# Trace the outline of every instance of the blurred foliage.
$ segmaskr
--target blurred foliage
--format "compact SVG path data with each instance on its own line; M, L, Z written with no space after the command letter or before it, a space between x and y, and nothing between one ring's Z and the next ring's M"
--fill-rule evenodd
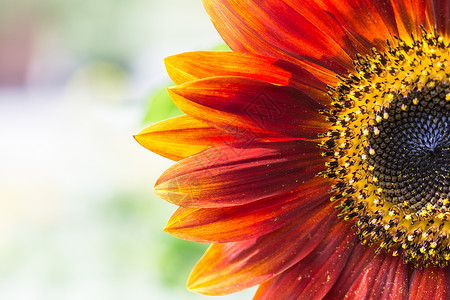
M151 207L151 203L145 194L141 195L140 194L126 193L121 194L119 193L104 203L99 208L99 213L107 219L113 221L112 223L122 227L125 225L135 225L142 222L151 223L152 220L157 222L160 220L154 220L154 218L148 218L153 215ZM144 225L150 225L149 223Z
M102 219L114 233L107 244L109 255L113 266L122 273L135 269L140 269L150 277L156 274L155 278L164 286L184 290L188 276L194 265L204 252L208 245L186 241L171 236L163 231L163 225L169 217L173 210L173 206L155 197L148 198L145 194L126 194L116 195L98 208L98 212ZM156 233L151 230L157 228Z
M150 34L151 30L147 27L139 26L144 17L146 7L150 10L153 5L144 0L132 0L128 1L110 0L89 1L83 0L41 0L37 9L41 23L50 31L61 37L70 36L70 38L60 42L64 42L67 48L74 52L81 58L107 60L124 63L128 56L133 54L143 42L142 36Z
M165 239L164 249L158 261L158 267L160 276L162 283L170 287L185 287L189 275L195 264L209 245L209 244L196 243L183 240L176 238Z
M182 115L183 113L172 101L167 92L167 88L174 85L174 83L170 82L157 89L148 97L146 101L147 105L147 112L144 118L144 123L147 124L153 123L170 118ZM232 51L226 44L221 44L211 49L211 51Z

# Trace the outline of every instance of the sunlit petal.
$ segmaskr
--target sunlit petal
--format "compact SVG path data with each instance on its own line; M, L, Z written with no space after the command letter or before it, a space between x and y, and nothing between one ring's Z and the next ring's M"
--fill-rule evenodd
M328 190L330 189L331 181L320 178L314 178L294 190L282 195L273 197L250 204L225 208L179 208L171 218L164 230L178 237L189 240L200 242L229 242L252 238L266 234L279 228L291 222L305 214L318 205L329 200Z
M271 83L299 88L309 96L324 104L330 104L330 99L327 94L326 84L298 65L279 59L261 56L248 53L224 52L201 52L199 51L180 54L166 58L165 62L168 74L176 84L180 84L205 78L220 76L238 76L261 80Z
M336 218L336 212L329 202L327 206L318 208L312 213L301 217L291 224L273 232L255 239L239 242L224 244L213 244L198 263L194 269L188 281L188 287L197 292L209 295L220 295L241 290L263 282L269 279L290 267L313 251L325 235Z
M357 241L357 237L351 228L352 224L348 223L339 222L330 229L328 234L310 255L295 265L278 276L260 285L254 299L257 300L268 299L291 300L294 294L297 299L319 299L324 297L332 286L339 276L343 268Z
M158 180L155 187L155 191L161 198L181 206L192 207L220 207L242 205L286 193L313 177L320 171L324 169L324 158L315 149L315 142L254 143L250 144L244 142L234 145L224 144L206 150L181 161L167 170Z
M232 135L246 139L287 139L292 138L309 139L317 138L317 134L323 132L327 125L325 117L317 112L325 107L295 88L277 85L258 80L241 77L212 77L184 84L171 89L170 94L173 100L182 111L214 126Z
M178 160L193 155L217 144L236 140L236 138L225 133L214 127L200 121L190 116L182 116L160 122L148 127L134 137L144 147L160 155L173 160Z

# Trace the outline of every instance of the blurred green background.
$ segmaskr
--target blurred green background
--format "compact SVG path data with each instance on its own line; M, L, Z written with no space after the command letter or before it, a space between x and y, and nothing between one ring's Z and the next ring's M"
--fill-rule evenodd
M200 0L34 0L1 0L0 8L0 299L84 299L210 299L185 290L185 283L190 270L207 246L183 241L170 236L162 230L175 208L154 196L152 188L157 178L172 162L157 156L137 144L131 136L151 123L180 112L168 102L164 88L170 81L164 71L163 58L181 52L214 48L222 42L203 9ZM214 299L250 299L253 292L249 291Z

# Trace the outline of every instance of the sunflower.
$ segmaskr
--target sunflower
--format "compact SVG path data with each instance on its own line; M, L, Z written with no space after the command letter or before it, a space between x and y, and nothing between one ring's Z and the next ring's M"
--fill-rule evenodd
M178 86L169 89L170 97L186 115L150 126L136 136L137 141L148 149L178 162L162 174L155 186L157 196L179 206L164 230L183 239L212 244L195 267L188 281L188 288L205 295L223 295L259 285L254 299L340 299L345 297L359 299L441 299L450 297L450 56L449 51L450 1L400 0L315 0L303 1L281 0L204 0L204 5L214 25L233 52L195 52L176 55L166 59L167 72Z

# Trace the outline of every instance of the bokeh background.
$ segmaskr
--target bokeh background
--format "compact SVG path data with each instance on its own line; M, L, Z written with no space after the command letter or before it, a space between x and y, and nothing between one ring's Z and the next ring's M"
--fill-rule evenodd
M175 208L154 196L152 188L159 174L173 163L139 146L131 136L151 123L179 113L168 101L163 87L171 83L164 70L163 58L180 52L212 49L223 44L198 0L0 0L0 299L14 300L83 299L210 299L185 290L185 283L190 270L207 246L183 241L164 233L162 229ZM254 291L248 291L214 299L249 299Z

